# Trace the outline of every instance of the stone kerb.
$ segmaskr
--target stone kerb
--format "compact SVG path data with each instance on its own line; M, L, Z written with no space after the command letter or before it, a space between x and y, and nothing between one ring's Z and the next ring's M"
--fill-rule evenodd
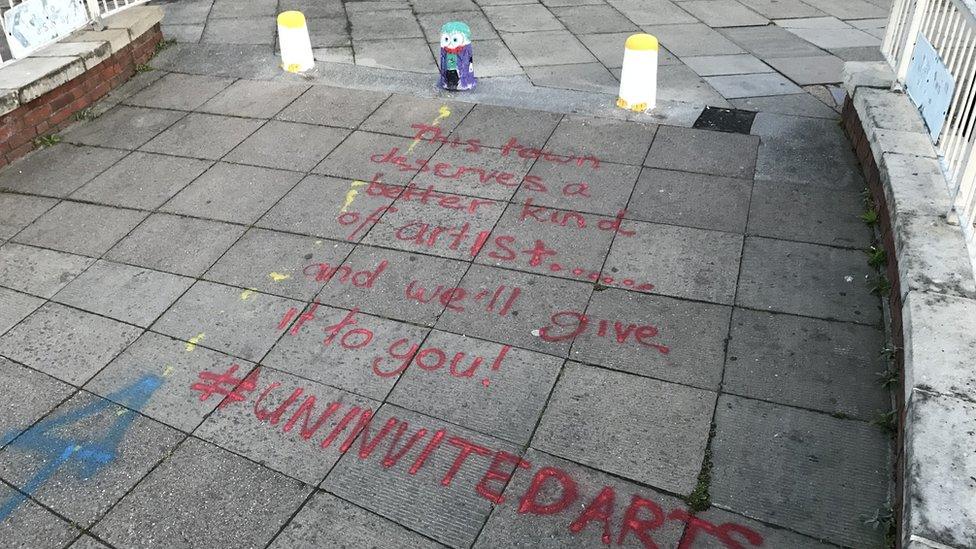
M898 470L901 498L899 527L901 548L976 548L976 283L961 228L947 221L946 215L950 208L950 191L921 118L905 94L891 90L892 74L885 63L846 63L844 83L848 96L844 111L844 124L854 145L879 212L882 239L888 255L892 341L904 351L895 354L902 366L903 391L899 397L900 421Z

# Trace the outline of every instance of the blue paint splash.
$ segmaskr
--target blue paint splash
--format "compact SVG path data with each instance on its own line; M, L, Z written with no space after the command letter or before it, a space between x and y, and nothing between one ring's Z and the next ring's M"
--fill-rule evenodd
M56 417L45 419L18 437L20 430L13 430L0 437L0 446L11 442L9 447L40 453L48 463L36 473L22 488L22 492L18 492L0 505L0 522L6 519L14 510L47 481L63 466L70 462L80 465L78 476L83 480L90 478L102 468L115 460L122 439L136 417L136 413L126 412L120 415L101 440L72 439L55 436L49 433L58 428L75 423L100 413L119 404L139 412L164 381L161 377L150 374L122 389L72 412Z

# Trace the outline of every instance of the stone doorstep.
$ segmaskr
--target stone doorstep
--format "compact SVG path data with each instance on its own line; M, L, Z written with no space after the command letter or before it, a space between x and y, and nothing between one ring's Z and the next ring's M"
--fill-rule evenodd
M976 360L976 282L961 229L944 221L950 202L948 186L937 161L930 140L917 112L904 94L892 92L877 67L848 63L845 69L845 84L881 174L897 254L903 323L905 400L903 481L902 548L916 549L976 547L976 462L972 434L976 427L976 373L971 366Z
M163 11L160 7L140 5L111 16L103 21L106 27L103 31L82 30L25 58L0 68L0 117L52 90L89 70L132 42L162 20Z

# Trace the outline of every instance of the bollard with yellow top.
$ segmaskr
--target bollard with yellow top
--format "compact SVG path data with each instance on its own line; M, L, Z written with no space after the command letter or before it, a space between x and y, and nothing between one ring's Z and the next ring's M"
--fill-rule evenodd
M306 71L314 67L315 63L306 21L303 13L296 11L286 11L278 14L277 21L282 61L282 69L294 73Z
M633 34L626 40L617 102L617 106L637 112L643 112L654 108L656 104L656 94L658 51L659 47L657 38L648 34Z

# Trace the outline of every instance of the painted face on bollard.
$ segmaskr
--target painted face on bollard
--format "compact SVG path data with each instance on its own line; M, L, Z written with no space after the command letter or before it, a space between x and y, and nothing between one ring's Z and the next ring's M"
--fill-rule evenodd
M442 88L450 90L466 90L471 89L477 84L473 68L473 57L470 28L463 22L450 22L443 25L441 29L440 78L438 85Z

